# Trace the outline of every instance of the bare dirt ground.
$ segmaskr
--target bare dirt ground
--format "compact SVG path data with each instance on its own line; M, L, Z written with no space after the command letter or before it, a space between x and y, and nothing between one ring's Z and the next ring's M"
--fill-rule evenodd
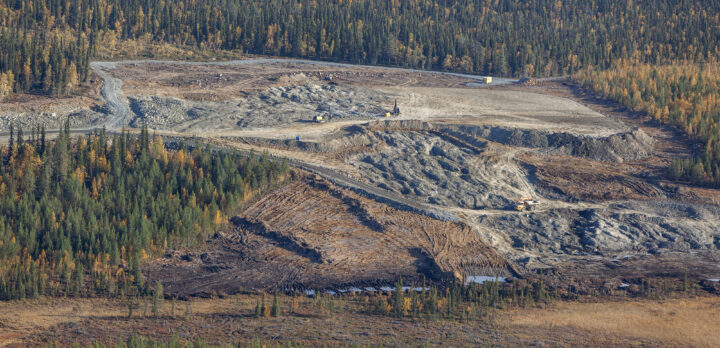
M666 169L672 159L692 154L691 142L670 127L661 127L636 114L587 93L564 80L548 81L533 85L512 84L479 89L466 77L377 68L270 61L258 61L212 65L134 62L113 64L108 71L121 80L134 116L129 125L144 121L153 125L159 134L208 142L216 146L268 152L275 156L288 158L339 185L398 208L467 224L504 258L524 271L559 268L582 277L586 272L563 265L575 263L594 269L593 262L602 264L625 252L654 255L670 252L716 252L720 244L719 190L689 187L666 179ZM513 202L524 195L541 200L541 205L532 212L513 211ZM381 116L396 100L402 113L387 119ZM325 123L309 122L313 116L322 113L338 115ZM696 277L716 277L713 269L704 268ZM636 267L652 270L654 256ZM659 269L668 263L657 261Z
M441 122L477 125L497 125L523 129L539 129L578 134L605 136L628 130L627 125L608 118L572 100L523 91L492 89L452 88L399 88L381 88L390 94L399 96L398 101L405 115L401 118L431 120Z
M461 87L475 80L449 75L443 75L374 68L325 65L316 65L278 62L270 63L231 65L138 64L119 64L112 74L124 81L126 94L159 95L196 100L227 100L237 97L242 97L244 92L252 90L261 90L273 87L283 87L306 83L334 82L341 85L349 84L361 86L394 86ZM192 92L186 90L189 86L193 87Z
M102 80L95 78L78 87L77 95L63 98L51 98L35 95L16 95L9 100L0 103L0 130L7 131L11 124L29 131L32 127L41 125L49 129L57 129L70 117L72 127L83 127L101 122L106 116L101 110L104 103L100 91Z
M140 304L132 319L127 318L128 311L126 302L100 299L45 299L4 303L0 315L0 346L15 347L30 347L51 345L68 346L75 344L114 343L134 333L158 340L169 340L175 335L183 342L201 338L210 344L241 343L247 344L258 339L271 344L289 342L311 346L330 345L352 345L361 341L367 345L400 346L475 346L578 347L620 347L641 346L664 347L716 347L720 342L720 300L716 297L704 297L658 300L614 300L594 302L557 303L539 308L496 310L483 321L410 320L366 314L358 309L362 297L345 301L343 307L332 311L315 307L312 299L281 296L280 302L285 314L278 318L254 318L254 309L258 296L238 295L220 299L194 299L190 301L177 301L174 307L167 300L158 320L152 317L146 305Z
M123 91L129 98L136 116L129 124L137 126L145 120L153 128L174 130L197 134L209 131L222 131L240 136L249 136L257 130L261 136L293 138L297 136L306 137L305 130L314 115L328 113L334 116L333 121L355 120L359 122L380 118L398 102L402 111L398 119L460 119L481 124L495 124L512 123L519 127L549 129L596 135L609 135L628 128L568 99L550 97L532 93L503 91L499 92L470 87L476 80L461 76L382 68L342 66L288 62L262 61L256 63L249 61L239 64L216 65L157 63L119 63L113 65L112 75L123 81ZM282 130L301 128L290 134Z
M170 252L165 258L152 263L148 271L148 278L163 281L166 293L183 297L200 295L231 294L249 290L293 289L317 289L390 285L399 278L420 284L425 277L429 282L477 274L509 276L515 271L467 226L461 223L440 221L421 215L397 210L349 191L337 187L321 179L300 177L293 182L267 195L232 219L230 227L219 232L210 243L210 249L199 252Z
M114 125L136 127L145 121L167 139L204 142L214 147L268 153L318 177L302 175L233 217L229 228L222 230L200 250L171 251L146 267L150 278L162 280L169 293L181 296L227 294L274 287L335 289L346 286L377 285L403 278L418 281L423 277L441 282L458 276L507 274L530 279L541 269L554 287L587 293L611 293L625 284L632 293L647 279L675 281L688 277L693 284L718 294L716 283L706 280L720 277L720 190L694 187L668 180L666 167L676 158L691 156L696 150L692 142L677 131L588 93L567 81L549 81L534 85L515 84L475 88L470 77L387 69L267 60L260 62L197 64L125 62L102 65L126 98L115 93L114 108L126 110L127 116L109 115ZM619 306L600 316L579 317L581 309L570 306L557 309L558 322L534 312L533 321L505 322L511 336L494 336L490 341L509 345L530 344L528 332L542 336L540 343L567 345L679 345L667 334L661 321L640 321L603 337L612 324L598 322L636 318L622 314ZM371 333L367 342L398 344L413 343L414 330L402 331L408 340ZM693 316L693 312L716 310L715 306L691 305L684 315L661 314L669 323ZM514 202L524 195L541 201L533 210L516 211ZM476 337L464 332L437 340L465 345L485 344L482 340L464 341L462 337ZM337 337L312 331L308 336L343 343L349 330ZM688 345L713 346L716 338L689 338ZM430 337L441 331L440 327L414 323ZM388 118L383 117L397 99L401 113ZM310 122L318 114L334 116L325 123ZM641 316L657 309L635 307ZM95 332L84 337L103 333L103 329L87 323ZM211 328L195 327L193 332L211 333ZM226 317L207 317L224 325ZM136 329L143 321L126 325ZM355 316L358 322L371 319Z

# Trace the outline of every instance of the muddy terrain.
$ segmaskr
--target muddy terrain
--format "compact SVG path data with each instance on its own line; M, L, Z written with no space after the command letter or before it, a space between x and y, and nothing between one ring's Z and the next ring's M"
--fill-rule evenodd
M655 255L670 252L716 251L720 246L720 213L714 192L704 191L705 199L698 201L698 196L690 193L704 190L686 189L673 183L653 180L651 164L659 161L653 151L655 141L639 128L605 137L552 133L536 130L517 130L483 126L438 124L404 121L383 121L345 129L346 133L313 146L300 142L253 140L260 145L338 155L354 169L347 171L359 176L360 180L398 197L409 198L467 223L509 261L526 270L554 267L560 262L581 258L610 260L625 255ZM531 211L516 212L514 201L523 196L540 197L541 204ZM716 268L702 268L698 276L712 277Z

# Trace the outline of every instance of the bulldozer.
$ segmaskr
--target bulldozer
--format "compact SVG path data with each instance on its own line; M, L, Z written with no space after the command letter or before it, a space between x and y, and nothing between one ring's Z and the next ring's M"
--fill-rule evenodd
M534 206L538 205L541 203L539 201L534 199L531 197L521 197L516 201L515 208L518 212L519 211L527 210L528 211L532 210Z

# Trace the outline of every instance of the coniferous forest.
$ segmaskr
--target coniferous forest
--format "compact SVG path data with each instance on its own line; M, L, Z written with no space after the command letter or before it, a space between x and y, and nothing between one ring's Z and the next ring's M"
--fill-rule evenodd
M604 95L624 105L652 116L657 121L673 125L682 130L702 144L703 151L701 155L695 158L675 160L669 170L672 177L696 184L709 185L720 187L720 68L715 64L700 65L687 63L658 66L618 62L613 68L605 70L588 69L578 72L574 77L579 83Z
M552 76L572 73L584 67L609 68L614 61L623 58L655 65L677 60L704 62L715 61L720 55L720 8L717 3L692 0L468 0L446 1L421 0L407 1L364 0L359 1L315 0L147 0L0 0L0 99L12 92L31 92L59 96L71 93L76 85L88 77L88 63L99 47L113 46L113 42L143 40L200 49L235 50L252 53L507 76Z
M147 290L139 266L151 255L166 248L192 245L226 220L225 216L257 192L283 180L288 172L287 163L268 160L268 156L250 156L226 152L213 153L210 149L197 147L190 150L182 145L178 150L168 151L161 138L151 137L145 128L138 138L126 134L109 137L103 131L90 136L71 139L67 124L55 142L46 141L44 129L33 129L29 137L20 130L13 130L10 144L1 149L0 184L0 300L50 295L103 295L112 296Z

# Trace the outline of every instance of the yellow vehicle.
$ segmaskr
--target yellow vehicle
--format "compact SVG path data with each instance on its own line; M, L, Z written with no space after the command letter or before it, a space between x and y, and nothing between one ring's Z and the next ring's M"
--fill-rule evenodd
M532 210L533 207L540 204L541 203L537 200L536 200L531 197L520 197L516 202L515 209L518 211L529 210L527 211Z

